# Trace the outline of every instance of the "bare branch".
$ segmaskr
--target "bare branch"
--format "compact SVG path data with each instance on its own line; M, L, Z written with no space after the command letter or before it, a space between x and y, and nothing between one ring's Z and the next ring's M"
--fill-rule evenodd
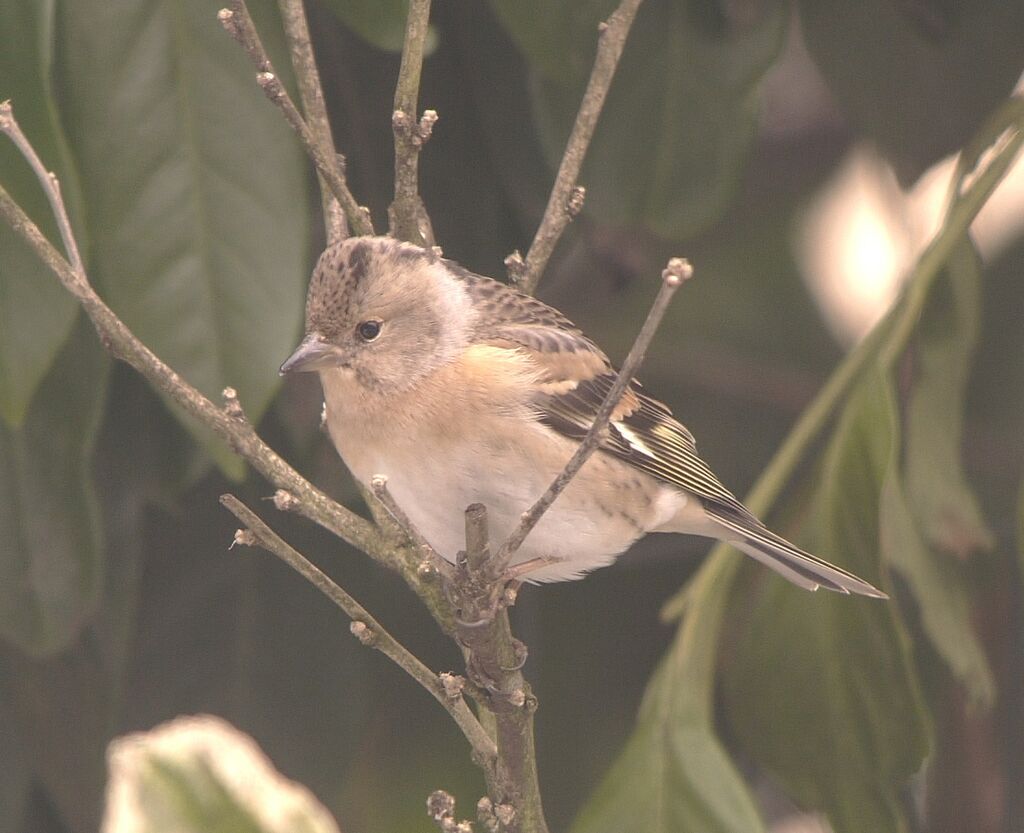
M33 170L43 187L58 225L64 247L73 270L84 280L85 270L66 208L64 204L59 181L54 174L46 169L35 149L24 134L14 116L10 101L2 101L0 105L0 131L9 136Z
M496 771L488 780L489 795L503 810L503 832L546 833L534 748L534 713L538 703L521 671L526 658L526 647L512 636L508 614L508 600L499 595L504 588L506 578L495 572L489 554L486 506L474 503L465 511L466 545L465 558L460 559L457 576L448 589L456 609L456 635L466 654L467 674L473 695L483 708L482 715L492 714L498 753Z
M257 545L280 558L332 601L352 619L352 632L362 643L374 648L392 660L433 696L449 713L469 742L476 760L484 767L493 767L497 753L495 744L478 721L461 695L451 696L455 691L403 646L356 600L301 554L289 545L252 511L232 494L221 495L220 502L251 532L252 539L238 541L250 545Z
M420 532L397 503L387 487L387 476L377 474L371 478L370 487L372 493L392 517L404 534L410 539L429 565L447 579L452 579L453 575L450 563L439 554Z
M582 206L583 189L576 190L579 173L634 18L642 0L621 0L620 4L608 19L600 25L598 47L592 72L585 91L543 216L522 268L514 271L510 269L510 276L521 291L532 294L535 289L555 247L566 227Z
M257 82L269 99L278 107L299 138L317 170L324 204L324 214L329 240L333 241L346 236L345 222L338 222L336 205L340 205L349 226L359 235L374 234L367 212L360 206L350 191L328 127L325 135L318 134L318 123L309 117L311 111L308 104L306 120L299 112L277 75L256 29L244 0L230 0L230 8L221 9L217 16L222 26L244 49L257 71ZM300 77L300 89L305 95L305 88ZM299 68L296 64L296 74L301 76ZM319 90L318 77L315 84Z
M420 148L429 138L437 116L435 111L428 109L417 123L418 100L424 48L428 28L431 0L410 0L400 68L395 92L392 124L394 135L394 199L388 211L391 236L427 247L434 245L434 237L429 217L418 192L418 163Z
M325 156L336 157L336 152L310 36L303 0L277 0L288 43L293 68L299 88L304 113L318 144ZM322 178L320 184L324 206L328 240L333 241L343 236L343 221L338 215L337 208L327 196ZM361 235L373 233L368 213L360 208L359 213L364 216L365 223L355 221L352 214L339 197L344 214L355 233ZM369 226L371 230L360 230L365 226Z
M506 567L511 556L515 553L543 515L597 448L614 410L635 374L675 292L681 284L692 276L692 267L685 259L672 258L662 274L662 285L647 317L616 379L597 412L593 423L574 454L563 470L531 508L523 514L520 524L502 545L495 558L499 570Z

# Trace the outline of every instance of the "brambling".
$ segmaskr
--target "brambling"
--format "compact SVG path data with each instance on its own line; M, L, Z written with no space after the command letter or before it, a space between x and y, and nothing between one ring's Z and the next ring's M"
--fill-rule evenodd
M451 561L464 546L464 509L475 502L487 506L490 540L502 542L572 456L617 375L605 354L559 311L498 281L476 275L428 250L385 237L361 237L330 246L319 259L308 290L305 338L280 371L318 371L323 386L326 427L340 455L355 477L367 484L374 475L385 475L393 498L435 550ZM801 587L885 598L885 594L858 577L800 549L766 528L725 488L698 454L692 434L634 380L617 406L601 444L515 554L513 564L546 559L527 579L536 583L574 579L607 564L647 532L678 532L726 541Z

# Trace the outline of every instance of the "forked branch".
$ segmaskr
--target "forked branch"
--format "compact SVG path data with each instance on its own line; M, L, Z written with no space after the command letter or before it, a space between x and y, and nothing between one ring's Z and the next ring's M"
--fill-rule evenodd
M430 137L438 113L429 109L417 120L419 88L431 5L431 0L410 0L400 67L394 98L392 125L394 136L394 198L389 208L389 227L392 236L423 246L433 246L435 241L430 220L418 191L418 160L421 147Z
M495 744L471 711L462 696L443 684L441 676L433 672L394 638L363 606L300 553L289 545L233 494L221 495L220 501L247 529L236 533L235 543L242 545L257 545L278 557L312 584L348 615L352 621L351 631L363 644L375 648L396 663L424 688L445 708L462 731L473 751L475 759L485 768L493 768L496 755Z
M244 0L230 0L229 7L218 12L218 19L225 30L242 46L257 72L257 83L267 96L280 110L298 137L317 170L323 201L325 221L330 241L346 236L347 231L337 214L337 205L341 207L348 225L357 235L369 235L374 233L367 211L359 205L349 188L338 155L335 151L317 76L315 86L317 93L308 95L307 85L297 67L306 118L299 112L276 72L263 45ZM300 40L299 52L293 51L293 61L305 68L308 64L312 72L316 71L301 4L289 19Z

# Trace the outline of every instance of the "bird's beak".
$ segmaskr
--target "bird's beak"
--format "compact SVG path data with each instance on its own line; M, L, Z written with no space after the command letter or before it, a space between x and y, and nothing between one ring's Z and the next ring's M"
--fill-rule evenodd
M337 366L341 363L337 348L323 339L318 332L309 333L292 354L281 366L279 371L281 375L291 372L308 372Z

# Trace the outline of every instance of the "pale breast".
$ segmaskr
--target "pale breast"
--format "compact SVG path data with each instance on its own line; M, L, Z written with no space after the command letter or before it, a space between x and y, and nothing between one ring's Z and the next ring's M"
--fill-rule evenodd
M574 451L576 444L535 421L527 402L532 382L529 365L496 367L494 361L509 361L509 349L474 347L464 361L435 375L429 386L381 401L358 387L339 370L323 374L328 427L335 444L352 473L364 483L377 473L387 476L390 491L411 520L438 551L451 561L464 546L464 509L474 502L487 506L493 549L517 526L520 516L544 491ZM685 495L614 458L598 453L590 460L540 522L516 556L516 563L544 555L559 560L528 578L537 581L565 580L606 564L647 531L660 527L688 501Z

